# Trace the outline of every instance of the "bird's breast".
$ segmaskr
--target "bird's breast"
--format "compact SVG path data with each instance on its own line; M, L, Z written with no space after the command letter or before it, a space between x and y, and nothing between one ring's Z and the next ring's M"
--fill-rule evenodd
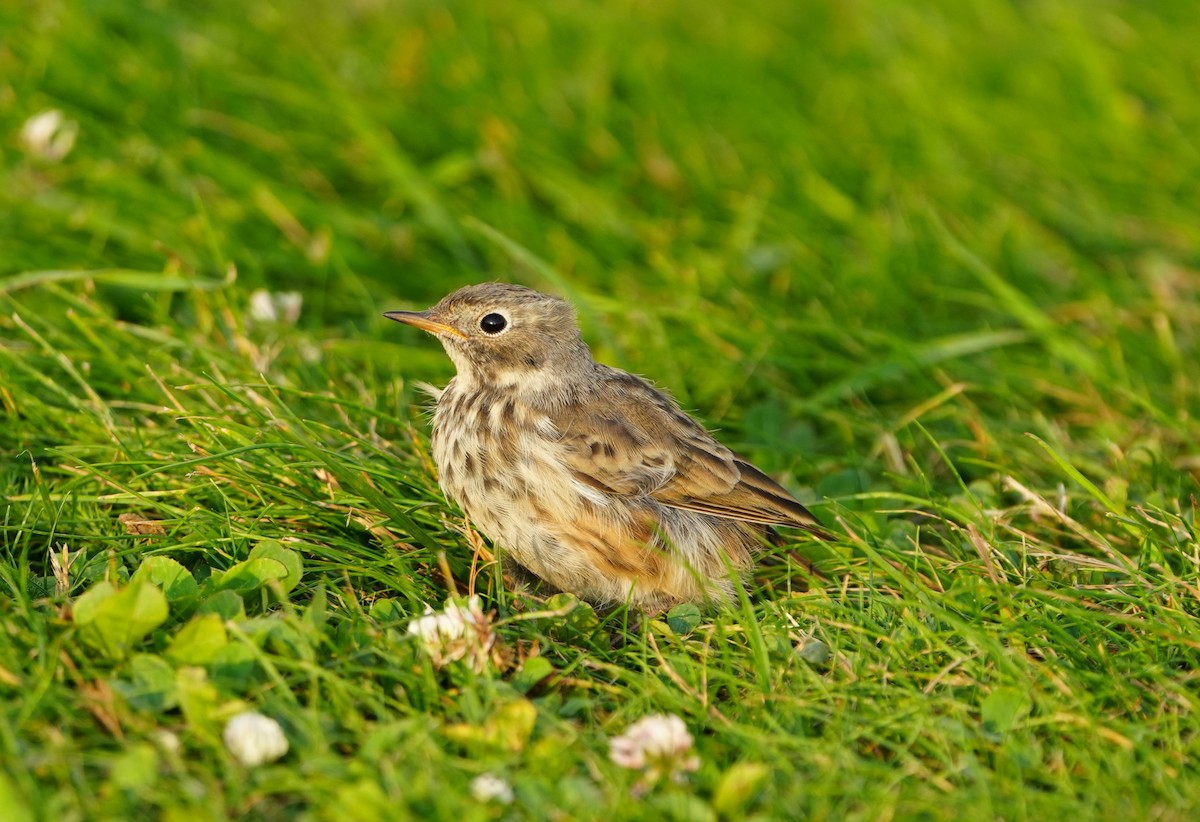
M521 402L510 393L493 390L461 391L452 382L439 398L434 417L432 447L442 489L491 538L510 543L530 539L528 530L576 515L581 500L578 483L567 468L556 430L547 416Z

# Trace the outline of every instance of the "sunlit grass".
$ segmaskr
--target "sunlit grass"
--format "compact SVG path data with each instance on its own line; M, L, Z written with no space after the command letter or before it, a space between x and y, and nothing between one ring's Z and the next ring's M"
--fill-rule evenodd
M0 818L202 816L397 818L1187 817L1195 805L1199 455L1197 101L1183 73L1197 30L1188 4L797 4L755 0L733 4L340 4L76 5L1 11L0 202L0 744ZM452 366L430 340L382 321L381 310L428 305L454 286L486 279L514 280L571 298L598 358L651 377L807 503L840 538L824 546L796 539L814 574L779 560L762 569L736 608L645 622L503 587L490 550L438 492L419 382L445 382ZM102 581L132 591L149 556L178 562L197 586L125 652L104 652L78 606ZM694 736L701 767L682 784L647 785L609 759L608 741L640 717L677 713ZM460 661L439 671L408 632L410 619L474 592L494 619L495 647L481 673ZM278 763L243 771L220 742L224 720L248 707L281 721L291 749ZM50 108L79 125L71 151L53 158L19 136L24 122ZM303 293L299 322L254 318L254 289ZM285 593L279 563L245 564L274 545L303 559L300 581ZM490 772L513 786L511 806L472 797L471 780Z

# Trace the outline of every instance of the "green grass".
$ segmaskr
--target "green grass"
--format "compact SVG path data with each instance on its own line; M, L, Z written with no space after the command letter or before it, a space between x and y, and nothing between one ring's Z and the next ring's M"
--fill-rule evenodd
M142 4L113 1L0 8L0 633L0 818L32 818L802 818L1192 818L1200 802L1200 552L1196 532L1200 429L1200 103L1193 84L1200 27L1190 2L690 3L270 3ZM790 486L840 537L824 547L796 539L822 571L806 591L780 566L767 569L738 608L631 628L626 615L506 592L436 488L419 381L445 382L452 367L433 341L381 319L383 309L426 306L456 286L488 279L513 280L572 298L598 358L656 379L733 446ZM437 671L407 633L408 622L453 589L476 590L497 620L498 654L481 674L460 662ZM608 739L649 713L678 713L695 738L702 765L685 784L634 790L639 777L608 760ZM292 750L257 770L239 767L220 742L225 719L250 706L282 722ZM30 155L18 135L27 118L55 107L80 126L74 149L59 162ZM254 322L248 308L254 288L304 293L298 324ZM476 802L467 785L488 771L514 786L513 805ZM70 572L56 584L51 555L67 551ZM104 580L127 595L104 606ZM119 517L158 521L142 534Z

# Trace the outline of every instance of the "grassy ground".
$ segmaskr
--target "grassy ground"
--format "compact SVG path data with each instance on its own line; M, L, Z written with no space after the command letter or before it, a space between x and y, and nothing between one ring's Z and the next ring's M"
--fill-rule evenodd
M112 3L0 7L0 635L0 817L345 818L1192 818L1200 800L1198 484L1200 427L1200 101L1193 91L1200 28L1191 3L940 2L536 3ZM786 568L767 570L738 608L630 628L625 615L507 593L435 483L417 381L445 381L452 368L433 341L380 319L381 310L426 305L459 284L512 279L571 297L598 358L657 379L735 447L793 488L840 537L811 552L825 576L789 592ZM479 674L463 661L438 670L407 633L408 622L453 589L478 591L497 621L498 651ZM694 736L701 767L683 783L649 786L608 759L609 740L644 715L677 713ZM280 721L291 743L286 758L253 770L237 765L220 742L225 719L248 706ZM22 123L50 108L79 126L73 149L58 160L21 141ZM298 322L254 320L250 296L256 288L304 294ZM514 803L473 799L470 781L485 772L508 780Z

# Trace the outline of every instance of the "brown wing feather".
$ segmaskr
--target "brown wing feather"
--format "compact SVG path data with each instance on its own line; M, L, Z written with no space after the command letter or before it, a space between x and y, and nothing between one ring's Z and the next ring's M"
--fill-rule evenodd
M740 459L734 461L741 474L738 481L727 493L700 498L679 498L661 501L674 507L697 511L720 517L765 525L799 527L814 531L821 527L817 519L788 492L752 465Z
M603 492L625 496L645 496L671 507L754 524L798 527L819 533L819 523L791 494L749 463L737 458L671 401L647 383L626 373L608 369L603 392L586 402L564 408L552 416L575 478Z

